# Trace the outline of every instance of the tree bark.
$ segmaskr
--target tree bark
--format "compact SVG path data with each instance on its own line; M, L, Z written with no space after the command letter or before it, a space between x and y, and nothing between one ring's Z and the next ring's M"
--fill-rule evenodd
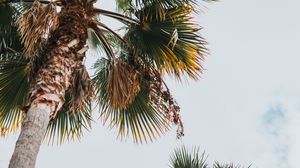
M64 103L65 99L65 93L70 89L72 81L72 75L77 68L82 65L82 61L85 55L85 45L88 37L87 32L88 25L90 21L86 19L92 16L92 2L87 3L83 0L74 1L63 0L62 7L59 16L59 26L51 35L44 52L45 54L45 59L42 66L38 69L34 80L31 84L31 88L29 92L28 104L30 107L22 126L21 132L18 141L17 139L15 150L9 164L9 168L34 168L38 152L41 144L44 137L50 120L54 118ZM90 14L86 14L89 10Z
M46 131L50 118L49 116L51 111L51 104L47 103L36 103L38 104L33 103L30 108L23 123L20 135L16 143L15 149L9 164L9 168L34 168L38 152Z
M55 47L49 54L47 63L39 70L35 81L33 84L29 93L29 101L30 107L23 123L19 139L17 140L15 150L9 164L9 168L34 168L38 152L41 144L44 137L50 120L55 117L56 113L60 110L64 102L64 96L66 91L70 86L70 81L72 73L76 64L74 60L76 55L70 51L69 47L76 46L78 40L72 40L68 45Z

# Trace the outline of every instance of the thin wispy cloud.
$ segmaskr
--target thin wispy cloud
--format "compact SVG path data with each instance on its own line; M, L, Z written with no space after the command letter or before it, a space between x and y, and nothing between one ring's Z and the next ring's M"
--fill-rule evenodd
M291 145L289 141L289 137L288 132L286 132L287 125L289 124L289 120L287 116L288 110L287 110L281 105L276 105L272 107L264 114L262 118L263 132L265 137L269 143L268 143L270 151L269 151L271 156L273 155L275 163L273 163L276 168L291 168L289 158Z

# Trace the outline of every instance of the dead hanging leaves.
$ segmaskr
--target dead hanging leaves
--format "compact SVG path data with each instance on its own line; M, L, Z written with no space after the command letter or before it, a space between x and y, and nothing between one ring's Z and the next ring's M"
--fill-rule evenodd
M155 94L149 94L149 103L160 104L165 104L167 108L165 112L168 120L169 122L178 126L177 131L177 138L179 139L184 136L184 127L180 114L180 107L174 99L169 89L166 84L162 78L162 74L156 70L154 69L148 69L146 72L148 80L148 90L151 92L155 92Z
M73 73L71 81L72 81L69 92L70 92L72 99L71 97L70 105L70 109L73 111L81 111L82 107L83 107L86 100L91 100L94 94L94 90L93 89L91 80L89 75L84 65L80 64L75 70Z
M21 36L21 41L24 46L23 52L25 57L36 56L39 54L44 46L50 33L51 32L57 28L58 24L58 15L55 7L52 3L45 5L41 4L38 0L35 0L32 6L26 11L18 18L16 23L18 28L18 30Z
M110 105L114 108L124 109L125 108L132 102L137 94L140 90L140 82L139 78L140 76L138 71L132 66L120 60L115 60L109 71L107 89L109 97Z

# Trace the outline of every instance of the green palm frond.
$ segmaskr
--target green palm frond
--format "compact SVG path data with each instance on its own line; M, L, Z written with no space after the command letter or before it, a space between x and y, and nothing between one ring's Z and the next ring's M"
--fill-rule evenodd
M176 149L172 155L170 160L171 164L170 167L173 168L206 168L211 167L206 163L207 157L205 157L205 152L203 152L200 156L199 151L199 149L198 148L194 148L191 150L187 148L184 146L181 147ZM220 163L216 161L213 165L212 168L242 168L242 167L238 165L234 165L233 163L227 164L220 164ZM251 165L247 167L248 168L252 167L251 166Z
M60 144L68 140L68 141L81 138L84 132L82 131L90 129L91 127L92 118L91 115L91 101L86 100L88 101L83 102L82 107L79 111L70 108L71 106L71 97L70 95L66 95L65 100L65 102L61 110L57 113L56 117L52 120L50 122L48 126L45 138L46 141L48 141L48 144L53 144L55 143Z
M92 49L95 49L99 51L104 51L106 55L107 56L113 58L115 57L115 54L112 48L110 40L108 38L108 34L110 33L105 30L101 29L101 27L97 26L97 22L95 20L94 24L91 24L91 29L88 30L89 40L89 44L91 45Z
M102 55L103 53L107 56L111 58L115 58L115 53L117 53L121 50L121 46L125 44L126 43L122 37L118 33L99 21L98 20L94 20L92 25L91 23L91 28L88 29L88 42L89 48L96 52L98 55Z
M134 3L136 6L141 8L150 6L155 5L158 7L162 9L166 9L171 8L182 6L189 4L197 5L197 1L195 0L135 0L135 3Z
M96 8L94 8L94 11L96 14L105 16L116 19L117 20L126 25L133 24L137 24L140 22L136 19L131 17L129 17L125 15L110 11L102 9Z
M181 6L188 4L196 5L198 4L197 0L116 0L116 2L117 10L126 12L126 11L130 10L129 11L139 6L140 7L144 7L150 4L156 4L160 6L160 7L164 9L176 7ZM218 1L220 0L202 0L205 2L213 2Z
M156 67L165 71L170 75L174 75L180 79L181 74L186 74L194 79L198 79L203 69L201 63L207 53L207 49L205 47L206 42L198 33L200 27L196 24L192 22L192 18L190 15L192 11L189 6L183 6L167 9L163 19L156 16L154 12L149 12L149 10L156 10L155 5L136 11L136 15L142 24L133 24L129 27L124 39L139 53L139 57L145 61L150 63Z
M232 164L234 163L227 164L229 163L224 164L218 163L220 162L215 162L213 166L213 168L242 168L244 167L237 165ZM252 167L251 166L251 165L247 167L248 168Z
M13 2L9 3L9 5L13 10L15 19L19 18L17 17L19 16L31 7L34 1L34 0L30 1L28 1L26 2L22 1L18 2Z
M21 45L19 33L18 34L17 28L15 24L16 19L26 10L30 7L32 3L28 2L15 2L13 3L7 3L0 5L0 18L1 22L0 23L0 54L4 54L8 52L21 52L23 46Z
M0 26L0 54L4 54L11 51L21 51L22 48L17 31L17 28L13 25L14 21L14 16L15 14L13 9L7 4L5 5L0 5L0 21L1 19Z
M105 51L104 49L101 41L93 29L89 28L88 31L88 38L87 42L89 49L90 49L94 52L98 54L96 55L101 55L103 54L102 51L106 52Z
M20 107L25 104L25 102L29 86L28 85L27 77L29 70L29 66L28 62L24 60L21 53L22 47L18 34L17 29L14 24L14 23L17 18L24 10L30 6L30 3L8 3L0 5L0 69L0 128L1 130L0 134L3 135L16 130L20 127L24 117L24 114Z
M183 147L176 149L174 153L171 157L171 163L170 167L173 168L208 168L208 163L207 165L206 160L205 153L199 154L199 150L198 148L194 148L191 150L187 149L184 145Z
M170 123L166 114L167 108L166 104L160 103L155 103L149 100L149 96L154 97L158 97L155 91L149 91L147 87L145 82L141 81L140 86L140 90L131 104L128 105L125 109L115 108L111 106L109 98L109 94L107 90L108 80L110 67L113 65L113 61L108 59L103 58L96 63L95 66L97 69L96 74L93 80L96 93L96 97L100 107L101 114L101 118L104 123L108 123L110 128L116 128L118 131L118 135L122 138L127 136L132 135L135 142L147 141L148 139L153 140L156 136L161 134L168 130ZM149 95L150 92L152 95Z
M117 10L121 11L125 11L129 9L133 6L132 0L116 0L116 2Z
M1 60L0 63L0 127L6 129L7 133L18 129L22 122L24 117L23 112L20 107L25 104L26 97L28 92L29 86L27 79L28 69L28 63L25 62L20 55L16 55L16 52L7 56L6 60Z

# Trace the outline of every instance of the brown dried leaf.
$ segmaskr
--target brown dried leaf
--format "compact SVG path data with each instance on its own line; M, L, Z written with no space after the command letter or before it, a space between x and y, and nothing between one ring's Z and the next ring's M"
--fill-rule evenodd
M134 99L137 94L140 90L140 81L139 79L140 75L138 71L132 66L120 60L116 60L109 70L108 82L107 86L107 90L109 97L111 107L123 109L127 107Z
M72 109L74 111L80 111L83 106L83 105L86 100L86 99L91 100L94 95L92 84L90 77L84 65L79 65L79 67L77 67L73 73L71 81L72 81L70 88L70 91L69 89L71 96L70 109Z
M54 30L55 30L58 25L58 15L56 11L55 7L52 3L45 5L41 4L38 0L35 0L32 6L19 17L16 22L18 29L19 32L21 36L21 42L22 42L24 46L23 51L24 55L28 58L30 56L36 56L43 50L45 43L46 43L50 33Z

